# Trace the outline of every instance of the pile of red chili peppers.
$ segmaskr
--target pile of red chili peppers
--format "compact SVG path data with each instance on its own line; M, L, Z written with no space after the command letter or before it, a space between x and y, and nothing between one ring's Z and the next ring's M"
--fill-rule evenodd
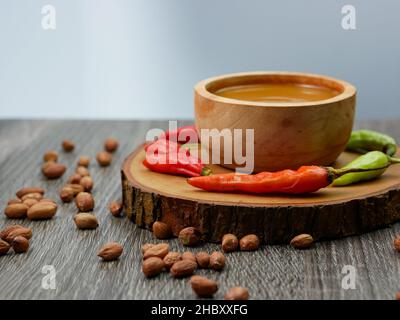
M180 144L191 142L199 143L199 136L194 126L185 126L173 131L168 131L160 136L158 140L149 144L145 147L146 153L146 157L143 163L146 167L153 171L164 173L184 175L191 178L187 180L190 185L209 191L220 192L241 192L257 194L275 193L294 194L301 194L314 192L331 184L334 179L349 173L357 173L384 169L391 164L389 160L382 164L382 168L371 167L366 169L362 167L335 169L331 167L313 166L303 166L296 170L289 169L276 172L263 172L256 174L240 174L234 173L210 175L212 170L202 164L200 159L191 155L189 150Z
M198 134L195 126L185 126L173 131L168 131L158 137L158 140L149 144L145 147L146 157L143 163L150 170L162 173L175 174L191 177L197 177L211 174L211 169L202 164L200 159L191 155L189 150L181 146L181 144L189 142L199 142Z

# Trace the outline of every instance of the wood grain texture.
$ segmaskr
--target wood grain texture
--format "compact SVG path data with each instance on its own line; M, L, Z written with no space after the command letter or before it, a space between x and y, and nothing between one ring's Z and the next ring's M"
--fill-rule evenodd
M123 189L123 201L126 214L138 226L151 229L153 222L159 220L171 225L173 233L176 237L183 228L191 226L200 230L203 240L216 243L220 242L224 234L231 233L240 238L251 233L256 234L264 244L287 244L296 235L305 233L313 235L314 240L323 240L359 234L387 226L400 220L400 173L397 166L391 166L380 179L341 188L325 188L311 195L289 195L265 194L261 195L237 193L225 193L209 192L195 188L188 184L185 177L162 174L148 170L143 164L145 153L143 146L139 146L124 162L121 174ZM335 163L335 167L339 168L358 157L357 153L343 152ZM233 172L218 165L207 164L215 174Z
M61 204L55 218L48 221L8 220L2 213L0 217L0 228L16 222L33 228L33 236L29 253L17 255L10 253L0 258L0 299L195 299L187 279L172 279L167 272L156 278L149 280L142 275L140 247L144 242L157 242L149 231L138 228L126 218L113 218L106 207L113 200L121 197L120 167L124 158L143 141L145 132L154 127L166 128L168 122L136 121L31 121L2 120L0 124L0 210L4 209L6 201L14 196L15 191L22 186L37 185L45 187L48 196L58 199L58 191L74 168L77 157L84 154L94 157L97 151L101 150L103 141L108 135L118 138L121 145L110 167L100 168L95 162L91 162L90 171L95 181L94 194L96 205L94 212L99 219L100 227L94 231L77 230L72 220L75 209L74 204ZM201 275L206 275L218 281L220 288L215 297L221 299L228 288L235 285L248 286L252 299L392 299L400 286L400 255L393 250L393 238L400 233L400 225L396 223L393 227L355 237L319 243L311 250L297 251L286 245L267 246L257 252L233 253L228 255L226 269L220 273L202 269L196 272ZM46 181L40 173L41 158L45 150L53 148L60 150L61 139L71 139L77 143L76 150L70 154L60 153L60 162L68 164L68 171L62 180ZM100 262L96 254L100 246L109 241L117 241L124 245L124 253L119 261L108 263ZM400 139L400 128L397 121L377 121L358 124L364 128L372 128L383 131ZM341 288L342 276L341 271L346 264L356 267L356 290L345 290ZM43 265L53 265L56 270L56 290L46 290L41 287ZM196 252L203 250L211 251L220 249L218 245L208 244L192 250ZM173 250L184 251L176 239L169 241Z

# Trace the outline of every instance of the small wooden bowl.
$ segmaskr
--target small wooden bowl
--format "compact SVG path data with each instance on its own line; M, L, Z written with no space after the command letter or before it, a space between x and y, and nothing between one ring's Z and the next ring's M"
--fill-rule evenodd
M283 72L248 72L220 76L200 81L195 87L195 121L197 129L243 129L254 129L254 172L280 170L290 168L295 169L302 165L331 165L345 148L351 133L355 111L356 93L355 87L346 82L329 77L305 73ZM232 99L219 96L213 93L222 88L238 85L261 83L272 83L278 83L287 82L327 87L336 90L339 94L329 99L316 101L275 103L257 102ZM221 140L220 150L213 150L210 142L210 154L220 151L220 165L233 169L239 166L234 163L225 163L224 156L224 145ZM246 144L243 136L242 155L246 153ZM234 140L234 144L240 143Z

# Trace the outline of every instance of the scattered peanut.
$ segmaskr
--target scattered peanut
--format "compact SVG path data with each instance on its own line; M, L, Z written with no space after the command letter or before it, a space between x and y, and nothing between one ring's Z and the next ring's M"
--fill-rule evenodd
M230 288L224 297L224 300L248 300L249 296L249 294L248 289L247 289L243 287L232 287L234 288Z
M253 234L249 234L241 238L239 242L240 246L240 249L243 251L251 251L256 250L258 249L260 245L260 241L257 235Z
M87 156L80 156L78 160L78 166L88 167L90 163L90 158Z
M44 155L43 158L44 162L57 162L58 160L58 155L57 151L53 150L49 150L51 151L47 151Z
M162 259L163 258L168 254L169 250L169 245L166 243L158 243L160 244L156 244L148 248L144 253L144 259L146 259L150 257L158 257Z
M222 239L222 250L225 252L230 252L235 251L238 249L239 243L238 239L235 235L231 234L225 234Z
M109 209L111 213L114 217L120 217L121 215L122 209L123 207L121 202L114 201L110 204Z
M117 140L113 138L109 138L105 140L104 145L105 150L109 152L113 152L117 150L119 144Z
M182 257L180 253L178 252L170 252L163 258L164 264L165 262L165 267L168 269L170 269L175 262L182 260Z
M38 202L38 203L34 205L28 209L27 214L28 219L33 220L51 219L56 213L57 209L57 204L49 202Z
M200 268L208 268L210 263L210 256L207 252L201 251L203 252L198 252L196 255L196 259L197 263Z
M179 239L181 243L185 246L196 246L200 241L200 237L201 235L199 230L193 227L189 227L182 229L179 234Z
M112 156L109 152L103 151L98 153L97 152L96 159L100 166L109 166L111 164L112 160Z
M175 262L170 269L170 272L173 277L183 277L188 276L193 274L197 267L197 263L193 261L188 259L186 259Z
M89 192L93 189L93 179L89 176L85 176L80 180L80 184L84 189L84 191Z
M98 227L98 222L97 218L93 214L87 213L79 213L74 217L74 221L78 229L94 229Z
M161 273L165 266L164 262L161 258L157 257L151 257L145 260L144 259L142 266L142 270L146 277L152 277L157 275Z
M62 164L53 162L46 162L42 167L42 171L43 175L49 179L55 179L59 178L64 174L66 170L66 166Z
M81 192L79 193L78 193L75 199L75 202L77 207L81 212L85 212L92 211L94 207L94 201L93 196L89 193L85 192Z
M21 203L13 203L15 204L11 204L6 207L4 213L8 218L14 219L18 219L25 218L27 214L28 208L29 207L25 204Z
M172 231L168 224L165 223L160 221L157 221L153 223L152 230L156 238L161 239L167 239L171 237L172 235Z
M12 241L11 245L15 253L23 253L27 251L29 247L29 242L26 238L21 236L16 236Z
M211 269L217 270L221 270L224 268L226 259L223 253L215 251L210 256L210 261L209 265Z
M300 234L292 239L290 242L290 244L293 248L298 249L302 249L309 248L313 243L313 238L311 235L307 234Z
M43 195L45 192L43 188L37 187L26 187L28 188L23 188L19 190L16 192L16 196L19 198L22 198L25 194L34 193L39 193Z
M111 242L106 244L102 247L98 253L98 256L102 258L105 261L110 261L118 259L121 255L123 251L123 246L118 243L114 242Z
M70 152L74 150L75 146L75 145L72 141L68 140L63 140L62 143L62 148L63 148L65 152Z

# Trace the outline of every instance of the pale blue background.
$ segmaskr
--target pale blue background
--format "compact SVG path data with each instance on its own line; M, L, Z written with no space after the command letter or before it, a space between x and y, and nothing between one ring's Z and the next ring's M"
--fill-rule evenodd
M358 119L400 117L400 0L394 0L326 0L278 1L256 0L62 0L0 0L0 117L71 118L157 118L172 119L189 118L193 116L192 86L201 79L219 74L251 70L284 70L305 71L324 74L344 79L356 85L358 89ZM53 4L57 11L57 30L45 32L41 27L41 7L45 4ZM357 12L357 31L344 31L341 26L341 7L346 4L355 5Z

